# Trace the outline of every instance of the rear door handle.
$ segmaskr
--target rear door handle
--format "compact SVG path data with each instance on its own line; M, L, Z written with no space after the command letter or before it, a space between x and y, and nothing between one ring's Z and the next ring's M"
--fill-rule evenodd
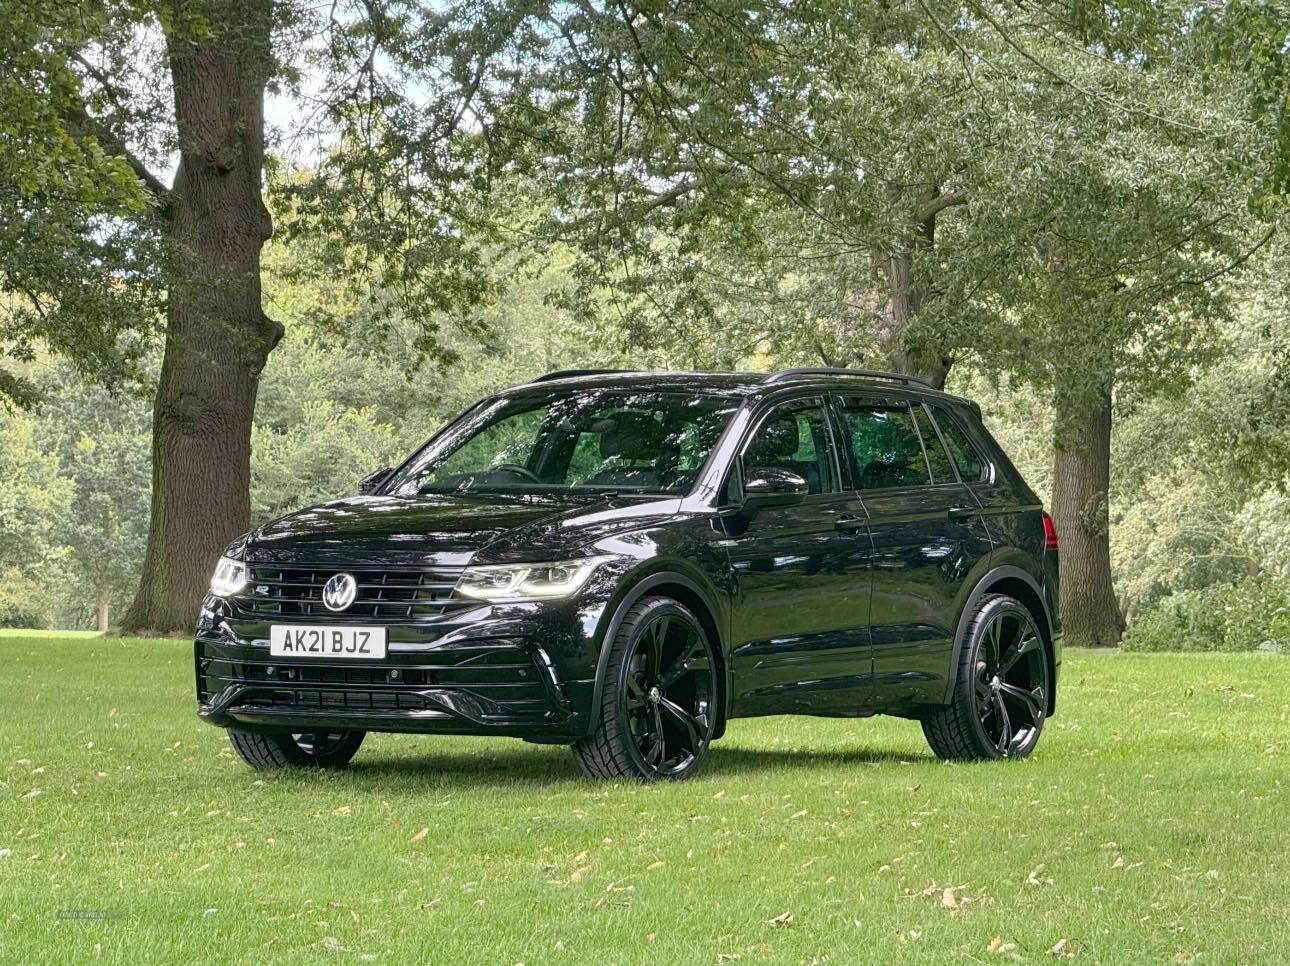
M976 507L952 507L947 510L947 515L950 520L961 520L968 519L976 515L981 511Z
M835 529L839 531L847 532L859 530L864 528L867 522L864 518L850 514L839 517L835 522Z

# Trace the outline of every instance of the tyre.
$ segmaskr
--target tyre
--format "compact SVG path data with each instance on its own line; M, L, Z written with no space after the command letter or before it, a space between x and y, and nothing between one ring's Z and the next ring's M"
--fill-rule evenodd
M946 760L980 760L1026 757L1034 751L1044 725L1050 688L1049 665L1043 639L1030 612L1018 601L1002 594L987 594L976 606L967 625L957 667L953 702L922 719L923 731L935 755Z
M693 613L671 598L647 597L631 606L609 647L608 663L601 702L588 735L573 746L574 755L586 776L599 779L637 778L646 780L679 779L692 775L708 749L717 717L716 663L712 643Z
M228 727L230 742L241 759L252 768L267 769L290 767L342 767L352 759L362 744L366 731L346 731L326 733L263 733Z

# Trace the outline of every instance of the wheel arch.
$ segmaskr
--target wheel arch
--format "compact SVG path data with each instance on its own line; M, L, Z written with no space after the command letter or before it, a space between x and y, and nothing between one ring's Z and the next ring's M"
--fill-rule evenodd
M1049 689L1047 714L1051 716L1055 711L1056 691L1055 643L1053 636L1053 621L1039 584L1034 577L1018 566L1004 565L992 569L982 576L966 599L957 622L950 667L957 668L964 642L967 625L977 604L987 594L1004 594L1017 600L1030 612L1038 627L1043 640L1051 685ZM957 675L950 673L944 703L949 704L953 699Z
M713 738L719 738L724 732L728 713L730 686L722 629L717 617L720 612L714 595L691 577L675 571L665 570L651 573L633 584L617 601L598 641L599 649L591 707L600 708L606 682L610 645L617 634L627 612L635 603L647 596L667 597L676 601L693 612L712 642L714 656L718 664L717 672L714 676L718 687L718 718L714 727Z

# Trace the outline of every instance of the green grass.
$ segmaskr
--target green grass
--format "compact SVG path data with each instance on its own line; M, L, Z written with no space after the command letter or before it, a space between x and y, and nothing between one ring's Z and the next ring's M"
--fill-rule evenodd
M103 636L101 632L93 631L64 631L0 628L0 640L9 643L12 639L70 641L79 642Z
M566 750L500 740L375 736L345 773L256 774L233 758L223 734L193 717L191 649L179 641L3 636L0 648L0 957L10 960L416 962L491 963L748 962L1054 962L1058 942L1080 962L1284 962L1290 954L1290 660L1272 655L1144 655L1068 653L1059 708L1031 762L944 766L930 757L916 723L785 718L735 721L698 778L678 785L594 784L580 778ZM64 910L100 910L118 918L59 918ZM769 924L789 912L792 925Z

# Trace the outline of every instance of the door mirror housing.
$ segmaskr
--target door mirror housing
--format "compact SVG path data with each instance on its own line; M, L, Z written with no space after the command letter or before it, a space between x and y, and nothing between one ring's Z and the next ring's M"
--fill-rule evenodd
M393 471L393 467L385 466L366 475L359 480L358 486L361 494L369 494L374 491L392 475Z
M799 474L790 470L778 467L753 467L747 473L743 485L745 506L756 507L791 505L799 502L810 493L808 481Z

